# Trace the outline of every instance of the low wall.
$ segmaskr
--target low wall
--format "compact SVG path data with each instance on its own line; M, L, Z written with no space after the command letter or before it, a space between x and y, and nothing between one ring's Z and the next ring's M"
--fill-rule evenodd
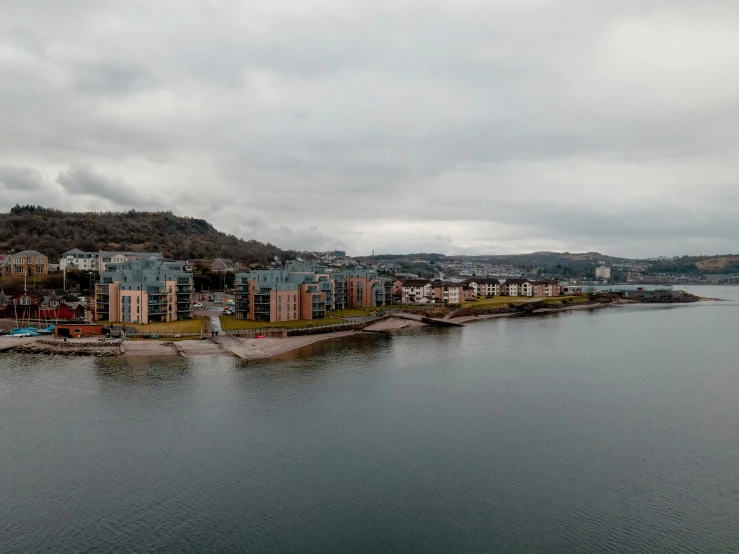
M324 324L318 323L298 328L290 328L266 327L262 329L246 330L232 330L222 332L223 334L236 337L251 338L261 335L265 337L274 338L280 338L296 336L303 336L336 332L343 331L360 330L369 325L379 320L390 317L389 313L378 311L371 315L364 317L359 321L350 323L328 324Z

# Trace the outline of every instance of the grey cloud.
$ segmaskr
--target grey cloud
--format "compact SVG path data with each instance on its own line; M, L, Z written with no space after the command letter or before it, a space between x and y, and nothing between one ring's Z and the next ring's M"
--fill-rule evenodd
M77 195L87 195L110 201L120 206L131 206L135 207L158 206L158 201L139 195L131 186L122 179L104 175L89 167L72 165L67 171L60 172L56 180L68 194Z
M19 168L5 166L0 168L0 183L6 190L29 191L36 191L42 189L44 186L43 176L37 170L25 167Z
M0 22L0 73L6 77L0 91L0 167L26 165L58 177L57 185L38 183L59 206L103 202L108 207L166 208L209 220L222 230L292 248L340 247L349 251L445 249L470 253L556 246L572 251L594 247L636 254L663 248L679 254L681 248L739 247L739 233L731 215L739 208L736 146L739 142L739 39L739 4L730 0L627 0L600 4L588 0L534 1L308 0L304 2L163 0L110 3L102 11L93 0L0 2L4 16Z
M156 82L149 69L143 66L131 63L98 61L90 63L83 63L74 68L74 87L81 92L92 94L112 95L127 94L155 86Z

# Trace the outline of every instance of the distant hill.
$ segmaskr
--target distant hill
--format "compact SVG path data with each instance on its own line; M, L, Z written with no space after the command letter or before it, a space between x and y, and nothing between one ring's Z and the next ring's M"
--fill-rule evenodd
M692 274L718 274L739 273L739 255L716 255L714 256L684 256L679 258L668 260L662 260L652 265L651 268L653 272L658 273Z
M176 259L213 258L226 258L245 263L269 263L276 255L282 259L290 258L292 253L286 252L273 245L251 240L243 240L217 230L205 220L175 216L170 212L67 212L35 206L16 206L5 214L0 214L0 252L25 249L37 250L48 256L52 263L56 263L63 252L76 248L86 251L113 250L162 252L165 256Z

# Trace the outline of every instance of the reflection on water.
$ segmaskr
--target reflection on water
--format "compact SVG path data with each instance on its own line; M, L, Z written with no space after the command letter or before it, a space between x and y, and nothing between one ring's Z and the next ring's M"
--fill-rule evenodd
M3 552L111 551L492 552L739 552L739 488L735 471L739 461L739 420L735 403L739 393L739 343L736 339L739 289L726 287L694 292L733 301L675 306L632 306L479 322L463 328L413 328L388 335L365 334L313 344L274 361L246 362L225 357L78 359L0 355L0 542Z

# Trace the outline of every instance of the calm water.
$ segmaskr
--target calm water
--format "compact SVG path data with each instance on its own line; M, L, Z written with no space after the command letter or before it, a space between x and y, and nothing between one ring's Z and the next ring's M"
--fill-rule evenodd
M488 321L453 330L420 330L322 343L282 361L247 364L226 358L96 360L0 355L0 552L192 552L227 551L278 552L739 552L739 288L692 289L736 301L730 303L576 312L539 318Z

